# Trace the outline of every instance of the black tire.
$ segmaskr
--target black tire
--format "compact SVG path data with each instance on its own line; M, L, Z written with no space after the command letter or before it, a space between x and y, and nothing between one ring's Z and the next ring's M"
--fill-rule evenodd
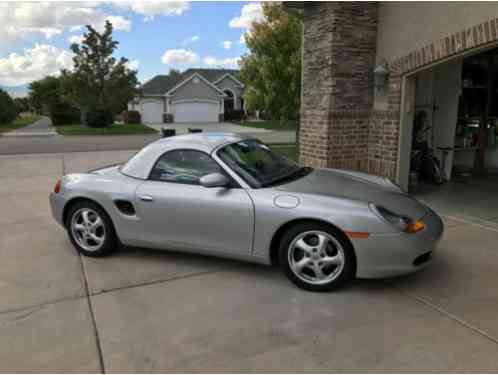
M282 237L279 246L279 261L287 278L297 286L302 289L315 292L327 292L338 288L344 285L354 279L356 272L356 259L353 247L345 235L341 232L326 224L309 222L307 223L300 223L293 226L286 231ZM322 284L315 284L307 281L296 275L291 266L290 261L291 244L305 233L314 231L326 233L331 237L342 247L343 257L343 264L342 268L332 280Z
M66 221L66 227L70 241L79 253L89 257L100 257L108 255L116 249L119 243L115 233L114 227L108 214L98 205L90 201L81 201L72 205L69 209ZM104 230L103 233L103 242L97 250L88 251L79 244L77 239L74 237L72 227L72 222L74 215L83 209L88 209L93 211L98 214L102 221Z

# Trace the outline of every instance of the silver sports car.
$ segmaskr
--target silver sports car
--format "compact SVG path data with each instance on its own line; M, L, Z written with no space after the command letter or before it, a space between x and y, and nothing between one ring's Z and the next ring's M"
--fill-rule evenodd
M315 291L330 290L356 277L369 278L385 277L410 273L427 265L443 232L443 223L436 213L407 194L387 179L351 171L302 167L277 153L255 138L217 133L201 133L161 139L148 145L124 164L107 167L85 173L65 175L58 181L50 198L52 213L57 222L66 228L72 243L79 252L88 256L104 256L121 244L133 246L194 252L238 259L265 264L280 264L288 278L299 287Z

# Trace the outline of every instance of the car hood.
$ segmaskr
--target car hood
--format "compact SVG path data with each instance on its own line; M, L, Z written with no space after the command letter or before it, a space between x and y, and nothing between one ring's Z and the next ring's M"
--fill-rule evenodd
M278 186L278 190L292 193L309 194L327 196L371 203L384 207L398 214L409 217L415 220L419 219L425 215L428 210L422 204L411 197L387 179L380 177L358 172L347 171L332 169L316 169L307 175L294 181Z

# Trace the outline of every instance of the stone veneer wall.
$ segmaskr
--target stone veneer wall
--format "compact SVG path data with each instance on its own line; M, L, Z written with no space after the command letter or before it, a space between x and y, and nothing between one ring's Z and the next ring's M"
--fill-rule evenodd
M300 160L303 164L318 167L331 167L370 171L370 130L373 100L373 72L375 64L377 21L377 3L330 2L320 3L305 7L304 13L303 48L303 85L301 111L300 144ZM377 166L375 170L385 170Z

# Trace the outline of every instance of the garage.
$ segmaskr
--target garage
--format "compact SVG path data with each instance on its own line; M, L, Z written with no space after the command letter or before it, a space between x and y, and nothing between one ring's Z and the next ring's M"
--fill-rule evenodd
M147 101L142 103L142 110L141 114L142 118L142 122L147 123L162 123L163 111L163 103L156 101Z
M214 102L208 102L190 101L188 102L180 102L172 103L173 108L174 120L176 122L218 122L219 112L219 104Z
M498 215L498 201L495 194L498 184L498 105L498 71L496 67L498 63L498 48L491 48L484 51L457 57L407 76L404 106L407 110L404 115L401 128L400 167L400 180L408 186L409 190L441 212L477 217L483 220L494 220Z

